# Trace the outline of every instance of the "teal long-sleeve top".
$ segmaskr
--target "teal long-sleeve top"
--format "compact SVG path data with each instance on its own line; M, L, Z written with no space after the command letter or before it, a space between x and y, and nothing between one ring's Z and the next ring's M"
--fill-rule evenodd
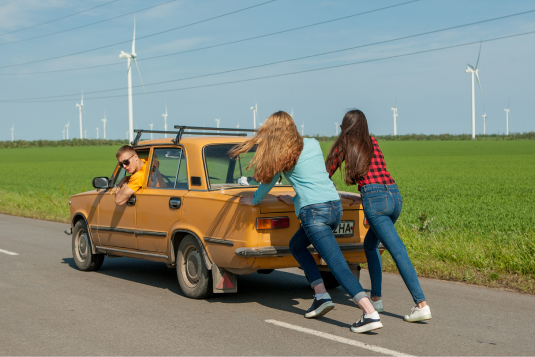
M283 172L286 179L290 182L296 193L293 200L297 217L301 208L309 205L339 200L339 196L333 183L330 179L326 170L323 156L320 145L317 140L309 138L303 138L304 143L303 149L296 164L292 170L288 172ZM260 184L254 195L252 202L255 205L259 204L266 196L273 187L280 177L281 173L277 173L273 178L271 182L267 184Z

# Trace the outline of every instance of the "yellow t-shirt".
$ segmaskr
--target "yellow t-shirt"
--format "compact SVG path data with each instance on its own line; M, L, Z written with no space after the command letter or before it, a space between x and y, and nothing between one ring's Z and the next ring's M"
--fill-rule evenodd
M146 162L145 158L140 160L144 163L140 170L135 173L131 175L127 185L130 188L135 191L139 190L142 187L144 178L145 178L145 172L147 165L146 166Z

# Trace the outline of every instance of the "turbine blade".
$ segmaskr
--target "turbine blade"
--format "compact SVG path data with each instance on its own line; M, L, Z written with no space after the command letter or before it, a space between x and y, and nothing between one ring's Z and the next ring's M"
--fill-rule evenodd
M480 43L480 47L478 57L475 68L476 70L478 67L478 65L480 57L482 44L482 40Z
M134 28L133 37L132 50L132 54L135 54L135 15L134 18Z
M486 112L485 104L483 95L482 88L481 86L479 77L478 72L475 72L478 83L482 97L483 104L484 108L484 112Z
M471 68L473 70L475 70L475 68L469 64L466 65Z
M137 62L134 56L133 60L136 66L143 88L145 94L146 93L143 82L140 72Z

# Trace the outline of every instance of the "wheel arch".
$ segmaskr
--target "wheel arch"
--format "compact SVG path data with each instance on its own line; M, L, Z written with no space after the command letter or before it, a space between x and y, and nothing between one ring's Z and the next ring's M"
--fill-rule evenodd
M172 266L176 265L176 253L179 246L183 238L188 234L192 236L197 240L201 247L204 260L207 269L210 270L212 269L212 262L207 254L206 249L202 241L198 236L198 235L193 232L189 230L181 229L177 229L173 231L171 236L170 247L170 252L169 256L170 258L170 262Z
M94 238L93 240L91 229L89 225L86 216L81 213L77 213L73 215L73 216L71 224L73 231L75 226L79 221L83 221L86 225L89 236L91 240L91 249L93 254L100 254L100 253L96 251Z

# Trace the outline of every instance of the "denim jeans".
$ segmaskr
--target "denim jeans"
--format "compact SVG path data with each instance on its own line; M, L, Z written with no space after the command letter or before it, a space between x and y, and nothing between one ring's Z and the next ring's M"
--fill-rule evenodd
M312 244L318 253L325 261L336 279L355 302L367 296L358 280L350 270L344 257L334 236L333 231L338 225L342 218L343 210L340 201L331 201L326 203L314 204L300 208L299 217L301 221L301 226L291 239L289 246L291 253L303 269L313 287L319 284L323 283L317 264L312 255L308 250L308 246Z
M411 262L406 249L394 226L394 224L401 213L402 205L402 199L398 188L396 184L387 185L375 184L369 184L360 188L363 207L365 216L368 221L370 228L366 235L364 243L365 252L367 260L371 283L371 296L381 297L382 271L382 262L378 247L380 242L389 251L415 303L418 303L426 300L420 286L416 272Z

